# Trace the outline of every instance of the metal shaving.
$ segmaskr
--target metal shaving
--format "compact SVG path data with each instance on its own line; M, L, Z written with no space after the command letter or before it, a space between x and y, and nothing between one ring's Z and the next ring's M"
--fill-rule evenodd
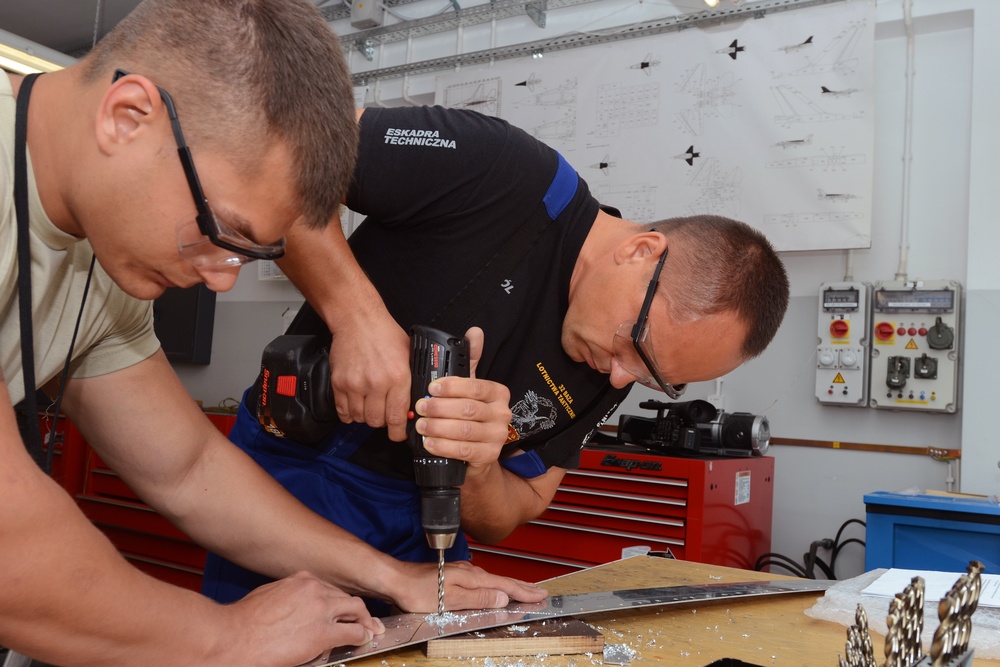
M445 612L441 613L433 613L424 617L424 622L435 627L442 627L447 625L464 623L469 617L469 615L459 615L452 612Z
M626 644L606 644L603 651L603 657L604 663L624 665L628 665L637 654L636 650Z

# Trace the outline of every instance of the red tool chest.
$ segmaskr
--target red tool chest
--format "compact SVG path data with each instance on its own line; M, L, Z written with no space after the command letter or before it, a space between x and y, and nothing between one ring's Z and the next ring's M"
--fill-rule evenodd
M621 558L623 547L642 546L685 560L751 569L758 556L771 550L774 459L767 457L735 458L708 458L668 457L625 445L584 448L579 469L569 471L549 507L540 517L517 529L501 543L487 546L470 540L474 563L494 573L531 581L539 581ZM60 419L53 460L53 475L77 501L82 510L132 564L154 576L193 590L200 590L205 551L141 501L114 472L103 463L68 420ZM226 435L236 419L231 414L208 414L209 419ZM49 430L43 421L43 434Z
M751 569L758 556L771 550L774 460L770 457L729 458L709 457L694 458L661 456L635 447L609 445L605 447L589 447L582 451L580 468L568 472L548 509L537 519L516 529L507 539L493 546L470 542L475 563L493 572L534 582L621 558L623 547L644 546L679 559Z

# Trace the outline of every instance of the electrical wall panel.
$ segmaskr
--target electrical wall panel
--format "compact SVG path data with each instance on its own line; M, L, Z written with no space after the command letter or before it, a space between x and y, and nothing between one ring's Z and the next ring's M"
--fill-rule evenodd
M959 409L959 379L961 367L961 339L962 291L959 282L947 280L926 281L884 281L873 284L871 312L871 340L870 407L886 409L954 413Z
M859 407L868 407L869 348L868 307L870 289L867 284L859 282L831 282L820 284L817 334L818 338L816 365L816 397L820 403L828 405Z

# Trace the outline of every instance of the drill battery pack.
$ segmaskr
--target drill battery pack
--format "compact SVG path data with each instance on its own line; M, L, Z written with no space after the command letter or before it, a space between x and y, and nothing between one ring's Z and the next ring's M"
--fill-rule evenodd
M307 444L315 444L323 439L340 423L335 410L329 363L329 338L318 335L280 335L266 346L262 355L261 370L257 382L256 412L259 424L276 437L285 437ZM468 377L470 372L468 345L465 338L451 336L441 331L426 326L414 326L411 331L411 407L426 394L429 384L437 378L452 375ZM415 455L431 459L422 448L422 440L413 428L415 420L410 418L407 426L409 443Z
M261 371L257 382L259 389L256 408L258 421L267 431L276 436L289 438L307 444L315 444L324 438L340 423L335 410L330 375L328 339L317 335L282 335L274 339L265 349L262 355Z

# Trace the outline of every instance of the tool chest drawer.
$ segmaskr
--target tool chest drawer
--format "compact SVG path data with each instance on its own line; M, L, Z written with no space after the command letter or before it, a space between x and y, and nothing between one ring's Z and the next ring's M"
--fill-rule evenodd
M675 478L662 479L641 477L641 471L624 474L597 469L581 469L567 471L564 487L631 496L651 497L666 500L671 500L680 505L685 505L690 494L688 480Z
M682 545L685 535L685 526L683 518L674 518L663 516L632 514L587 508L565 506L552 504L538 520L570 527L575 526L593 529L654 537L669 538Z
M537 553L543 548L545 556L561 559L569 559L591 565L612 561L621 557L622 549L640 544L650 546L655 551L664 551L668 549L678 558L683 556L684 540L654 537L647 535L552 522L539 519L519 527L501 545L528 553Z
M568 471L549 508L536 520L516 529L508 538L492 546L469 541L475 564L491 563L490 571L523 579L521 572L537 572L536 567L529 559L546 561L545 574L554 576L621 558L624 547L645 546L678 559L751 569L758 556L770 551L774 463L771 457L724 458L716 457L687 458L662 456L636 447L613 446L584 448L579 469Z
M662 517L668 516L683 519L687 513L687 501L682 500L644 495L611 492L571 487L565 481L557 490L552 504L589 508L599 506L608 510Z

